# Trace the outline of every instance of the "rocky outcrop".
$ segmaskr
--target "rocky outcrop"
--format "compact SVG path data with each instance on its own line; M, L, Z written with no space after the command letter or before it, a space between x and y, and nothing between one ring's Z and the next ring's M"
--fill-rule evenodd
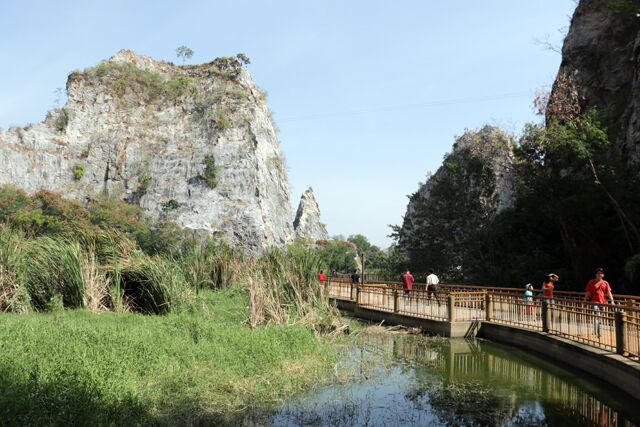
M562 61L547 110L548 119L567 109L562 104L568 104L569 109L584 111L591 107L596 107L600 117L604 119L615 142L629 157L637 162L640 158L640 17L640 2L633 0L607 1L602 0L581 0L574 13L569 31L562 48ZM577 108L573 108L571 98L575 98Z
M70 74L67 84L68 100L64 108L51 111L44 122L0 132L0 185L11 184L31 192L42 188L61 192L66 197L82 200L100 197L112 197L139 204L153 220L171 220L180 225L221 237L250 251L291 242L293 235L288 182L273 123L262 92L252 81L249 74L236 58L219 58L207 64L179 66L124 50L93 68Z
M296 237L307 240L311 240L315 241L328 239L328 233L325 225L321 222L320 211L312 188L310 187L302 194L293 225L295 231Z
M465 243L497 213L511 205L515 187L514 159L513 154L514 141L509 134L493 126L486 126L477 131L467 131L454 143L452 152L445 157L443 164L410 198L402 226L396 230L399 246L407 252L414 266L419 269L424 269L429 266L445 271L463 265L465 247Z

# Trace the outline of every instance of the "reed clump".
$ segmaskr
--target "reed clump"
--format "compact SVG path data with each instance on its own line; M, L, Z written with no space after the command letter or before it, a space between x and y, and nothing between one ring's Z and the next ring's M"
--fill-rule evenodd
M310 249L297 247L291 247L286 250L272 249L248 263L242 279L246 284L249 297L249 324L254 327L266 324L283 324L295 322L310 326L316 333L324 334L343 329L345 324L341 319L338 310L330 304L324 289L319 284L316 277L317 272L323 268L323 262L316 252Z

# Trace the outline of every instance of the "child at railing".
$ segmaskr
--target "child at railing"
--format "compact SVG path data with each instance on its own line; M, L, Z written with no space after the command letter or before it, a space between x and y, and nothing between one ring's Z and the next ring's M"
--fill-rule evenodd
M529 283L524 287L526 288L525 293L524 299L525 309L525 313L527 317L530 317L533 312L533 285Z

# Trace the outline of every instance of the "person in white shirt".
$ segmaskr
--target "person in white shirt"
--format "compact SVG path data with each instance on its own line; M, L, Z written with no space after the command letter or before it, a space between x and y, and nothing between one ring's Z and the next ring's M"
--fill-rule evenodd
M428 297L431 298L432 295L436 297L437 285L439 284L439 280L437 276L435 275L433 270L429 270L429 274L426 279L426 289Z

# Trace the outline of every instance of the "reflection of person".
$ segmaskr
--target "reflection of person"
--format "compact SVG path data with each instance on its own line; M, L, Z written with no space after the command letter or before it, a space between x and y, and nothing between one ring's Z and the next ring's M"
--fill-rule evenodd
M402 276L403 290L404 288L405 295L409 295L412 290L412 286L414 282L414 278L411 274L409 270L407 270Z
M585 299L592 304L593 310L595 311L594 330L594 335L600 336L600 315L601 305L606 303L605 297L609 298L611 305L615 304L610 285L607 281L603 280L604 276L604 272L602 268L597 268L595 272L595 278L590 280L587 284L585 291Z
M433 270L429 270L429 274L426 279L426 288L427 294L430 299L433 294L435 296L437 289L437 285L439 284L439 280L437 276L435 275Z

